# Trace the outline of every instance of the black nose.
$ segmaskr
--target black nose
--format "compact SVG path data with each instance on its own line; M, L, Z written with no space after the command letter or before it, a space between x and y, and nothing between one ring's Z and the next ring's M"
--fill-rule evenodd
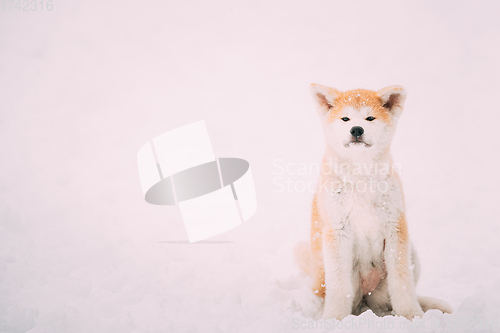
M361 136L364 132L363 128L359 126L355 126L351 128L350 133L356 138Z

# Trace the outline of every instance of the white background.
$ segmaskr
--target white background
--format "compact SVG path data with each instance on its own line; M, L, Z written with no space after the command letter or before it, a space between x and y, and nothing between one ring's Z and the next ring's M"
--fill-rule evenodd
M53 1L53 11L19 12L15 9L0 12L0 332L295 332L292 320L309 321L321 315L321 304L308 287L309 282L294 266L291 254L294 243L308 238L311 192L278 192L277 164L319 163L325 145L308 89L312 81L344 90L362 88L377 90L391 84L402 84L409 93L392 149L394 157L401 164L411 236L420 253L423 270L417 293L446 299L455 309L455 314L443 316L433 310L424 317L426 323L439 318L460 326L449 331L474 331L459 320L494 326L500 311L500 259L498 190L500 185L498 132L500 76L500 4L495 1L272 1ZM258 210L254 217L240 227L204 243L190 245L177 207L152 206L142 198L136 163L136 151L150 139L173 128L204 119L217 157L240 157L250 161L257 190ZM316 175L284 175L295 183L315 181ZM362 317L379 321L370 311ZM386 318L399 324L404 319Z

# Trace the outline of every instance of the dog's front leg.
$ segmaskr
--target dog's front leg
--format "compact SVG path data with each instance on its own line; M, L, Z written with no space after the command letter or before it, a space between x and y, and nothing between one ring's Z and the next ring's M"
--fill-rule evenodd
M416 316L423 316L423 312L419 304L416 294L413 273L411 269L411 245L409 241L409 237L407 225L404 215L402 215L394 228L390 231L385 244L384 257L387 273L388 290L393 310L395 311L396 315L403 316L410 320Z
M332 318L340 320L352 313L353 301L355 295L352 281L353 261L353 246L352 241L343 231L335 233L329 223L325 223L323 234L323 250L325 274L326 293L323 314L323 319Z

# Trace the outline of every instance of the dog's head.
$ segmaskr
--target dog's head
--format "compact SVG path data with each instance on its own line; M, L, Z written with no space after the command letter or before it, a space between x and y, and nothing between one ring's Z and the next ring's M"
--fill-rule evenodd
M360 89L343 92L336 89L317 84L311 84L311 91L322 123L327 144L332 150L344 157L356 159L364 157L375 157L389 148L397 122L403 110L403 106L406 96L404 89L400 86L392 86L376 91Z

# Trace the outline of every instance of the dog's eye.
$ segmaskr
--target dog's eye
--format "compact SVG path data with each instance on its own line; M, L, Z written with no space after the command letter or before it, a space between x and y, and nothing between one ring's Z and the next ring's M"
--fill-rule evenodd
M341 118L344 122L346 122L350 120L348 117L345 117Z
M368 121L372 121L376 119L375 117L371 116L370 116L365 119Z

